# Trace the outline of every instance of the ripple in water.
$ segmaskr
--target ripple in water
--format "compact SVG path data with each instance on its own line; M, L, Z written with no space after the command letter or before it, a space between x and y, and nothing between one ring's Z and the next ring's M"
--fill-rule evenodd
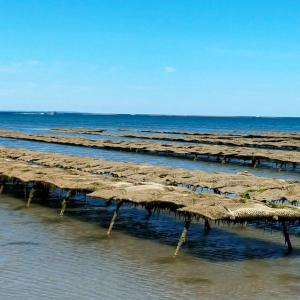
M203 226L194 223L188 236L188 243L175 261L172 256L183 223L175 220L171 217L159 215L145 223L143 211L136 209L123 208L111 238L106 237L107 224L114 208L88 209L69 211L63 218L57 217L57 210L33 204L30 209L16 210L22 200L2 194L0 204L0 246L1 250L0 263L0 299L106 299L113 300L128 297L135 299L221 299L282 299L283 294L286 300L298 298L300 271L300 258L299 254L300 244L297 238L292 237L297 252L292 256L286 256L281 233L275 230L273 232L250 228L228 227L214 228L208 236L203 236Z

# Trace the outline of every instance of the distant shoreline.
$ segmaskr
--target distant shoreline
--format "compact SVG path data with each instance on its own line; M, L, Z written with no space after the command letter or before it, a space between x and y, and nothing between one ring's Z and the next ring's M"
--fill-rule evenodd
M242 116L236 115L237 116L208 115L183 115L161 114L140 114L118 113L99 113L68 111L14 111L7 110L3 111L0 111L0 113L6 113L26 115L53 115L72 114L77 115L106 116L137 116L160 117L182 117L189 118L187 117L196 118L249 118L258 119L262 118L275 119L280 119L293 118L297 119L300 118L300 117L294 116L246 116L240 115Z

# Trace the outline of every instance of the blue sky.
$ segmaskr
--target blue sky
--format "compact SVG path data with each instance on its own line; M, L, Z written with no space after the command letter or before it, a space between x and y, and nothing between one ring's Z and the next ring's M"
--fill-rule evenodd
M300 116L300 1L210 0L74 0L0 0L0 110L39 110L78 111L104 113L138 113L163 114Z

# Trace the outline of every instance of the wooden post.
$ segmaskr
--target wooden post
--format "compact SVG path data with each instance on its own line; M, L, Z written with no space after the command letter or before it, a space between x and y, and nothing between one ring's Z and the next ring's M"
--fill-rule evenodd
M25 205L29 208L35 192L34 188L30 188L32 189L30 190L27 202L27 205Z
M71 195L71 191L68 191L65 197L62 201L61 203L61 207L60 216L63 216L67 205L67 201L70 197Z
M253 168L256 168L258 166L258 162L259 162L256 158L254 161Z
M148 206L145 207L148 213L146 217L147 220L150 219L151 215L152 217L152 209Z
M61 207L60 216L63 216L66 208L67 202L66 203L66 198L64 198L61 203Z
M291 253L293 249L290 239L289 234L288 228L285 221L282 222L283 229L283 233L285 240L285 244L287 244L288 248L288 253Z
M0 188L0 194L2 194L4 189L4 184L2 184Z
M208 234L209 230L210 232L211 227L208 219L205 219L204 228L204 234Z
M185 222L183 230L180 237L175 251L173 257L175 258L177 257L181 247L186 241L187 233L190 226L191 220L189 219L188 218Z
M120 201L117 205L116 209L115 210L109 226L109 228L107 232L107 235L110 236L112 231L112 229L114 225L116 219L120 208L123 203L123 201Z

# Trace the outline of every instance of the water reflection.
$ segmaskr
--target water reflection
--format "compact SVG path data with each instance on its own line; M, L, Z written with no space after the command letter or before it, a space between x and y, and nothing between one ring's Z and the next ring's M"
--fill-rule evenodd
M281 233L277 231L268 231L227 227L215 228L204 238L202 225L194 224L188 236L188 243L175 261L171 256L183 223L166 215L155 216L146 223L142 210L123 207L111 238L106 237L107 223L114 207L106 207L101 204L93 209L76 204L71 207L61 219L57 214L57 210L35 204L30 209L14 210L22 200L2 194L0 204L0 235L1 239L0 276L1 284L0 299L24 299L24 295L31 299L38 299L42 297L48 299L123 299L125 295L130 295L130 299L165 299L255 299L282 299L283 292L286 299L297 297L299 290L300 262L299 255L284 256L284 247ZM300 248L298 239L293 238L296 250Z

